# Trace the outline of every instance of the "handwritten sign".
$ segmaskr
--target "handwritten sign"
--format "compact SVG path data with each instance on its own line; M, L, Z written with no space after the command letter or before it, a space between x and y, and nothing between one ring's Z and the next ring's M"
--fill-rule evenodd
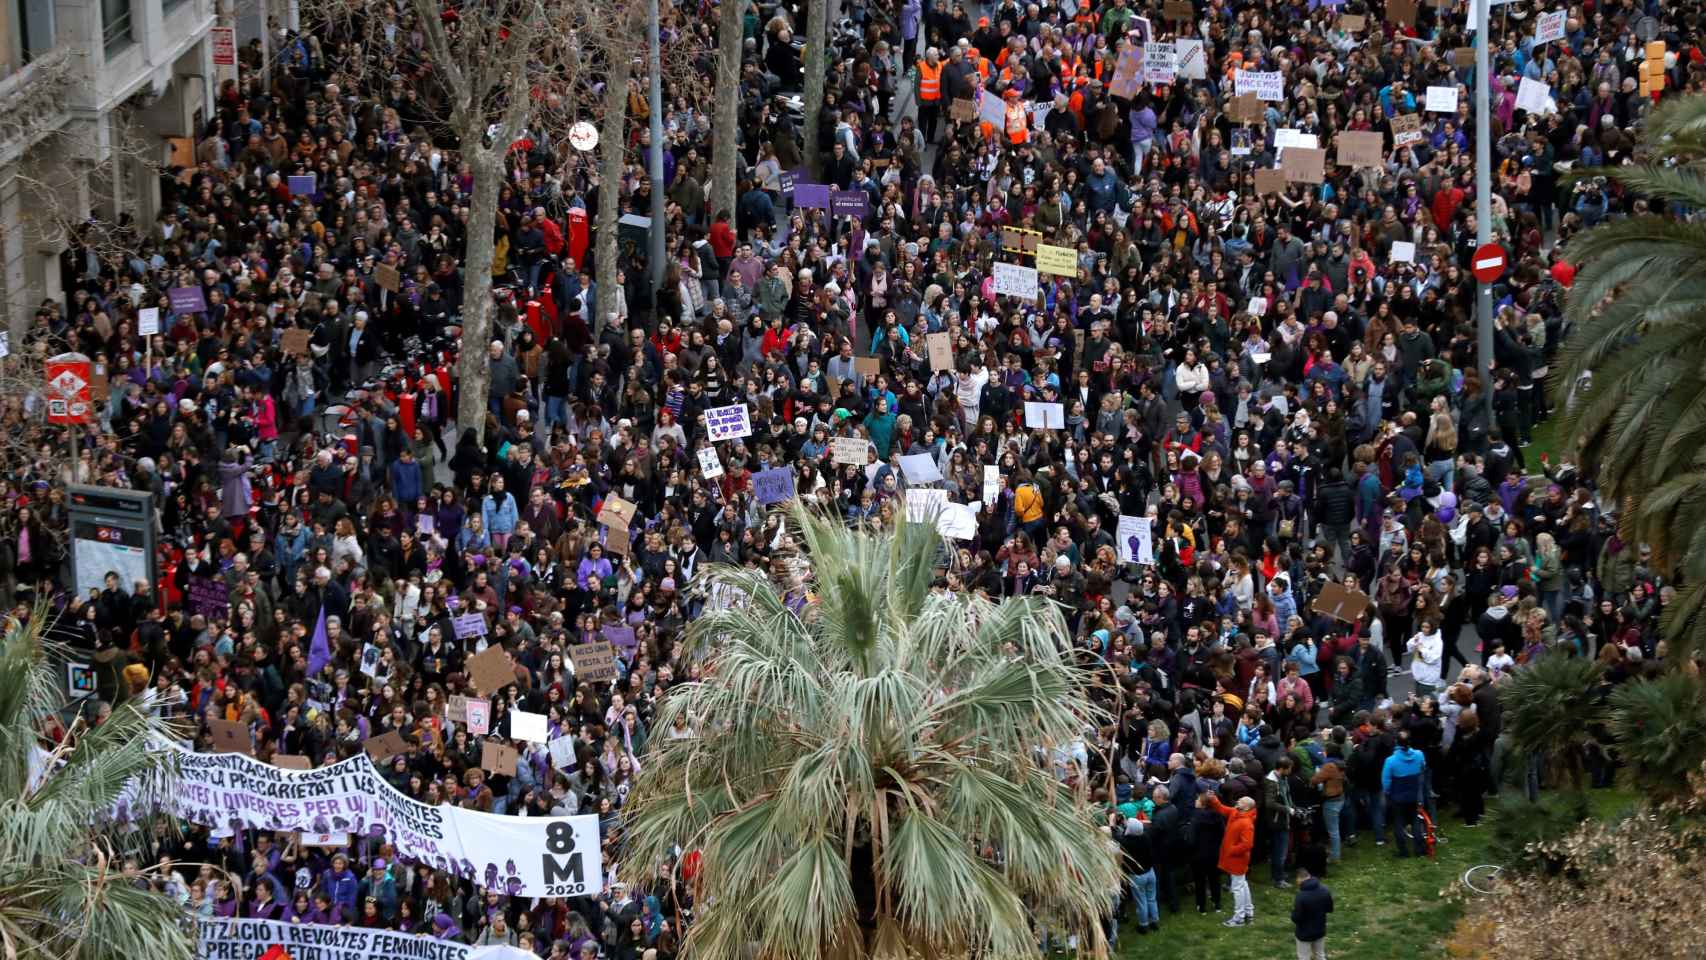
M207 724L212 737L212 753L238 753L249 756L253 756L253 741L249 726L244 723L209 717Z
M1036 268L1039 274L1044 274L1071 278L1076 276L1078 271L1078 259L1076 250L1070 247L1052 245L1038 243L1036 250Z
M374 274L376 282L383 290L394 293L400 289L401 279L399 271L395 267L382 263L376 265Z
M950 105L950 118L956 122L969 122L978 118L978 111L976 103L970 99L955 99Z
M709 437L713 442L747 437L752 434L749 410L744 403L706 409L704 414Z
M174 313L181 314L192 314L206 312L207 306L202 289L196 285L191 287L176 287L168 289L168 301Z
M1254 93L1247 93L1235 97L1228 103L1228 114L1234 122L1245 124L1259 123L1263 121L1266 109L1259 98Z
M1235 91L1237 95L1253 94L1259 100L1276 102L1284 100L1284 85L1282 72L1276 71L1256 71L1236 70L1235 75Z
M377 763L383 763L396 756L407 753L411 746L397 730L391 730L377 736L369 738L363 742L364 751Z
M952 370L954 366L951 339L948 333L944 332L929 333L926 337L926 345L931 371Z
M317 192L317 174L310 173L305 175L292 175L288 177L287 185L291 196L311 196Z
M138 333L142 336L153 336L160 334L160 311L158 307L148 307L138 310Z
M597 518L597 522L612 526L630 526L637 513L636 505L612 493L603 500Z
M703 447L696 452L702 475L705 479L717 479L723 476L725 472L715 447Z
M1038 271L1034 268L1008 263L997 262L992 265L992 275L994 292L998 295L1014 296L1026 301L1034 301L1038 294Z
M1169 84L1175 81L1177 70L1176 48L1172 42L1152 42L1145 44L1143 70L1145 82L1153 84Z
M615 648L623 658L632 658L638 647L637 637L633 627L622 624L604 626L600 632L601 636Z
M490 730L490 702L485 699L468 699L466 706L466 723L470 734L474 736L485 736Z
M1287 148L1282 159L1282 170L1288 182L1296 182L1316 184L1324 182L1325 176L1326 150L1318 148L1293 147Z
M191 576L188 583L190 607L193 613L211 620L225 618L229 611L229 591L223 579Z
M493 741L487 741L482 744L482 752L480 766L492 774L506 776L516 776L520 756L519 751L507 745Z
M831 449L833 462L837 464L865 465L870 444L862 437L837 437L831 439Z
M1406 241L1393 241L1389 255L1392 263L1413 263L1415 259L1416 247L1414 242Z
M934 458L930 453L905 455L899 458L901 467L908 483L921 484L936 482L944 479Z
M1516 108L1535 114L1541 115L1557 110L1550 92L1550 86L1544 82L1525 77L1521 77L1519 83L1519 88L1515 104Z
M1179 79L1207 79L1207 60L1203 40L1182 38L1174 41L1176 71Z
M1561 10L1540 14L1536 22L1536 32L1534 42L1536 46L1547 43L1561 40L1565 37L1566 23L1566 11Z
M299 328L291 328L282 331L280 341L282 349L288 354L295 356L309 356L311 341L311 331Z
M1350 590L1340 583L1329 581L1322 585L1321 590L1313 602L1313 609L1344 622L1354 622L1369 606L1370 600L1366 593Z
M784 466L758 472L752 475L755 496L761 504L770 505L786 501L795 497L795 484L793 471L790 467Z
M484 636L487 632L487 627L484 615L479 613L470 613L455 617L452 622L455 638L464 640L474 637Z
M546 743L549 739L547 715L516 709L509 712L510 724L511 739L540 743Z
M515 682L515 672L506 652L501 646L493 645L467 660L466 667L470 686L476 691L490 693L499 691ZM468 708L471 718L473 707L473 701L469 701Z
M1432 112L1454 113L1457 112L1459 92L1456 86L1430 86L1426 88L1425 103L1425 111Z
M1394 139L1394 145L1400 147L1420 143L1423 139L1421 131L1421 121L1419 116L1411 114L1392 117L1390 123Z
M576 678L582 680L595 683L606 682L616 679L618 672L614 650L608 641L598 641L589 643L570 646L570 659L574 666Z
M1355 168L1381 166L1384 141L1383 135L1377 132L1367 131L1347 131L1337 135L1337 161L1339 165Z
M1271 193L1283 193L1287 182L1286 174L1283 170L1262 168L1254 171L1255 189L1259 195L1265 195Z

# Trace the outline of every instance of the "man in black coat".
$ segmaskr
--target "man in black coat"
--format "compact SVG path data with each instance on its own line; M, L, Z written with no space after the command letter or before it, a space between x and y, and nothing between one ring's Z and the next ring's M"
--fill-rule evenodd
M1349 484L1345 482L1342 470L1336 466L1328 469L1326 479L1317 492L1314 510L1318 525L1318 542L1332 544L1341 565L1347 562L1350 554L1349 531L1355 517L1355 495Z
M1312 863L1307 866L1300 863L1296 872L1298 887L1291 915L1297 946L1297 956L1302 960L1306 958L1326 960L1325 943L1327 916L1334 908L1331 890L1314 876L1312 871L1317 865Z
M1165 785L1157 785L1152 794L1154 811L1148 831L1153 849L1158 898L1172 915L1179 913L1179 898L1175 872L1178 865L1188 860L1190 851L1183 849L1185 838L1181 829L1189 814L1171 802L1171 796Z

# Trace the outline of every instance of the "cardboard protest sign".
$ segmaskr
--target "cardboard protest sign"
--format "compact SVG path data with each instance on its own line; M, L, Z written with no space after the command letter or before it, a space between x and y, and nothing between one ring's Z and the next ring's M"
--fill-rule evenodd
M632 537L628 527L620 524L607 524L604 545L605 549L614 554L626 557L631 553Z
M212 738L212 753L237 753L249 756L253 756L253 743L251 734L247 724L209 717L207 722Z
M954 366L951 339L948 333L944 332L929 333L926 338L926 343L931 371L939 371L952 370Z
M1473 47L1457 47L1452 52L1452 62L1455 67L1462 69L1473 67L1475 62L1475 53Z
M616 664L614 651L609 641L596 641L589 643L571 646L570 657L577 679L595 683L613 681L618 675L618 669Z
M295 356L308 356L310 351L311 337L311 331L305 329L291 328L283 331L281 335L281 346L286 353Z
M384 290L394 293L400 289L401 279L400 273L396 268L384 263L376 265L374 274L376 283Z
M308 770L313 768L309 757L297 755L275 754L272 759L273 765L282 769L297 770Z
M831 447L833 463L840 464L865 465L870 444L862 437L837 437L831 439Z
M1366 16L1353 14L1341 14L1338 21L1339 29L1347 33L1355 33L1366 29Z
M1382 166L1384 138L1381 133L1369 131L1346 131L1337 135L1337 161L1339 165L1353 168Z
M519 751L504 744L489 740L483 742L480 767L495 775L514 776L517 772L520 755Z
M365 740L363 744L364 750L376 763L383 763L394 757L408 752L411 746L399 731L392 730Z
M967 122L976 120L978 116L977 104L972 99L954 99L950 106L950 118L957 122Z
M1284 170L1274 169L1257 169L1255 173L1255 188L1258 195L1265 195L1269 193L1283 193L1287 182L1287 178Z
M455 723L466 723L468 697L461 695L449 695L447 703L446 714L449 721Z
M502 646L492 645L466 661L466 670L471 688L480 693L496 693L516 681L515 672L508 655Z
M1238 95L1229 102L1228 113L1232 120L1239 123L1254 123L1261 122L1265 113L1265 108L1259 98L1252 93Z
M1313 602L1313 609L1344 622L1354 622L1369 606L1370 600L1367 594L1347 589L1342 583L1327 581Z
M1290 147L1286 149L1282 161L1282 170L1287 181L1316 184L1324 182L1325 178L1326 150L1318 148Z
M1194 14L1194 8L1190 0L1165 0L1163 7L1163 18L1177 21L1193 19Z
M1390 121L1395 146L1405 146L1422 142L1420 117L1413 114L1394 116Z
M874 377L880 373L880 360L875 357L854 357L854 364L855 372L861 376L868 377Z
M637 506L614 494L610 494L603 502L597 518L597 522L609 525L630 526L637 511Z
M1386 18L1389 22L1402 26L1415 26L1417 19L1417 5L1416 0L1387 0L1385 7Z

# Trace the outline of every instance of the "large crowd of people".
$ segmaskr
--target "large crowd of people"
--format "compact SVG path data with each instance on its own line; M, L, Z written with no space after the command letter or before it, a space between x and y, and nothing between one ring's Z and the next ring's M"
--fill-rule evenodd
M748 9L737 131L712 127L708 104L672 88L658 104L634 84L632 145L655 108L668 128L664 184L651 183L637 151L621 183L595 184L565 146L516 151L498 203L497 326L490 343L458 344L472 178L433 122L443 107L422 59L308 29L266 64L250 49L195 144L195 166L167 172L157 222L131 225L128 257L75 246L65 259L66 298L44 301L15 357L82 351L110 375L74 463L33 402L7 397L6 422L25 455L7 468L0 570L16 603L52 602L96 663L102 704L149 690L210 749L208 719L247 725L258 757L346 758L384 731L410 738L387 777L411 798L518 815L597 813L608 864L620 854L624 806L661 696L695 674L680 639L708 599L693 587L705 564L755 565L779 575L781 510L755 476L784 468L798 500L857 524L893 522L921 486L973 507L944 550L940 587L1003 597L1042 593L1064 607L1074 647L1117 723L1089 733L1060 769L1103 790L1132 881L1117 932L1149 932L1186 905L1241 925L1254 915L1249 884L1323 875L1353 842L1420 856L1438 829L1476 824L1491 790L1532 789L1540 773L1500 739L1500 679L1542 656L1598 657L1621 679L1661 661L1666 582L1641 545L1623 542L1567 450L1538 453L1535 428L1568 399L1546 382L1574 269L1560 254L1570 235L1648 203L1571 169L1630 163L1640 122L1657 100L1702 87L1698 4L1569 5L1561 39L1533 42L1547 5L1521 0L1492 8L1493 238L1505 248L1489 383L1476 358L1473 78L1464 3L993 2L843 3L818 129L799 129L804 4ZM147 854L188 864L174 889L197 914L354 924L530 949L543 958L670 958L692 920L692 888L681 880L569 899L514 898L394 857L366 838L334 851L279 835L197 829L154 835ZM78 594L67 575L66 481L150 490L157 506L161 577ZM492 643L511 652L516 682L491 699L491 737L508 740L510 710L536 711L577 744L572 765L525 741L513 776L481 770L481 742L444 710L468 685L464 663ZM667 191L667 266L655 292L643 243L624 242L614 277L574 250L569 211L610 203L645 216L653 188ZM485 424L455 423L457 348L488 353L492 400ZM708 207L711 138L739 137L737 208ZM614 681L578 680L569 647L627 629ZM802 184L863 193L863 217L801 206ZM749 434L711 443L707 410L745 405ZM1277 73L1279 100L1240 100L1238 73ZM1378 135L1373 165L1337 163L1345 133ZM1039 243L1072 250L1076 271L1032 275ZM711 3L664 5L669 27L716 22ZM175 313L165 290L200 287L207 309ZM1313 880L1299 938L1332 904ZM486 634L459 640L453 617L484 616ZM159 335L137 334L143 307L161 307ZM392 44L419 43L400 4ZM1327 150L1318 176L1285 156ZM324 611L330 659L309 649ZM1528 80L1546 85L1544 106L1517 97ZM814 137L823 169L800 166Z

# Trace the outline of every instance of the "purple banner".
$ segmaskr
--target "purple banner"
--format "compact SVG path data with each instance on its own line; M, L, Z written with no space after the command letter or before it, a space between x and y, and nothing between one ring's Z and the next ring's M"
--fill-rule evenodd
M312 196L317 190L317 175L313 174L306 175L293 175L288 178L288 185L290 196Z
M853 190L841 191L833 191L831 198L831 211L834 216L864 217L868 209L868 195L862 190Z
M173 312L177 314L189 314L206 312L207 307L204 295L200 287L178 287L168 289L169 302Z
M829 209L831 204L831 189L828 185L797 182L795 186L794 198L797 206L807 209Z

